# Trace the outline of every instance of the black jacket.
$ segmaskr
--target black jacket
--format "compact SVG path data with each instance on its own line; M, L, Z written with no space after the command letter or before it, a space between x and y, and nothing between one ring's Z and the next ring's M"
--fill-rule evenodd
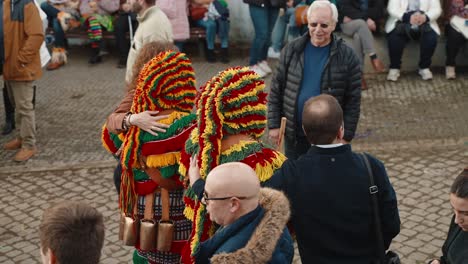
M307 153L296 160L286 160L280 169L275 172L271 179L266 182L265 186L283 191L289 199L291 206L291 218L292 226L295 231L302 263L353 264L369 263L377 258L377 254L375 230L372 224L374 220L373 216L369 191L370 182L367 169L362 158L351 150L351 145L346 144L341 146L330 148L321 148L313 145ZM400 231L400 221L396 195L387 175L384 165L377 159L367 154L374 176L375 183L378 187L378 197L384 245L387 249L392 240Z
M346 16L352 19L361 19L366 20L370 18L376 22L379 20L384 18L385 11L385 7L383 1L384 0L368 0L368 10L364 11L360 9L360 0L340 0L339 10L340 22L341 23L344 16Z
M285 7L286 5L286 0L243 0L244 3L258 6L265 7L270 7L268 6L275 7Z
M468 256L468 232L464 232L454 221L454 216L451 221L449 230L446 241L444 243L442 250L443 255L440 260L441 264L462 264L467 262Z
M333 35L331 45L329 58L322 73L321 92L334 96L338 101L343 109L345 134L343 139L350 141L353 139L358 122L360 113L361 89L361 70L360 61L352 49L345 44L343 40ZM307 32L305 35L291 42L283 49L275 75L272 80L271 88L268 101L268 128L280 128L280 121L283 116L287 118L287 123L285 136L291 139L295 139L296 129L297 99L302 78L304 65L304 53L305 47L310 38Z

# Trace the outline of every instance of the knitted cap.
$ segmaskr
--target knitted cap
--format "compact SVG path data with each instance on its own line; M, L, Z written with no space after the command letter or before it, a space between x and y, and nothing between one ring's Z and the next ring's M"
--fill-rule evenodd
M265 85L263 79L258 75L247 67L236 67L224 70L207 82L202 89L200 96L197 101L198 106L197 115L199 119L198 126L198 130L200 134L198 138L200 150L198 155L200 168L202 177L206 177L209 171L218 165L221 151L221 140L227 135L246 134L257 140L263 135L266 125L266 107L267 95L264 91Z
M148 110L153 111L159 111L172 109L177 111L188 112L192 110L197 92L195 86L195 75L189 59L182 53L171 51L166 51L159 54L144 65L138 76L137 84L131 110L132 113L140 113ZM135 126L131 126L126 135L122 152L122 164L124 168L134 168L137 164L137 158L142 142L142 130Z
M182 53L171 51L166 51L159 54L144 65L138 76L136 89L131 110L132 113L139 113L148 110L163 110L172 109L185 112L189 112L192 110L196 95L195 80L195 74L189 59Z

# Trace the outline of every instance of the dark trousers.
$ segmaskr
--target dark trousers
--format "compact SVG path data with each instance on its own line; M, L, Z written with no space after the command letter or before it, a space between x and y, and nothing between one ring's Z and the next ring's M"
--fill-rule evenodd
M55 42L54 42L56 47L65 47L65 34L63 30L57 17L57 15L60 11L46 1L40 5L40 6L42 10L46 13L49 24L49 26L52 26L54 33Z
M447 24L445 28L446 44L446 66L455 66L456 60L457 55L460 49L465 45L466 41L465 37L454 29L452 27L450 24Z
M14 123L14 116L15 110L10 100L5 84L4 83L3 94L4 105L6 116L6 122L9 123Z
M132 24L133 30L133 35L137 28L138 23L137 23L135 14L129 13L119 13L118 17L115 23L115 33L116 43L119 55L120 62L126 62L130 46L130 41L127 37L127 32L131 31L130 30L129 23L129 17Z
M298 159L301 155L305 154L310 148L310 144L304 136L298 136L298 135L294 138L285 137L284 141L285 145L285 154L288 159L294 160Z
M404 49L406 45L411 39L405 34L399 34L394 30L387 34L388 47L389 51L390 63L390 69L400 69L401 65L401 61ZM419 40L420 46L419 69L425 69L430 67L432 57L436 48L438 35L435 31L431 29L430 31L422 33Z
M121 161L119 161L114 171L113 179L116 190L119 195L120 193L121 178L122 170L122 166L120 162Z

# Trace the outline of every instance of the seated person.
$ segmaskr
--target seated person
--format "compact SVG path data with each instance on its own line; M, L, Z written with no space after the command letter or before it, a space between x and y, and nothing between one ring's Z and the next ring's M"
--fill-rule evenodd
M43 2L40 6L42 10L46 13L49 24L53 29L54 37L54 46L52 49L52 57L50 62L47 66L46 70L55 70L67 63L67 58L65 48L65 33L68 29L78 27L80 17L78 9L79 1L77 0L49 0Z
M229 40L229 29L230 25L229 18L229 12L228 5L226 0L192 0L191 4L197 6L206 6L207 10L203 18L202 18L192 22L197 26L205 28L206 32L207 54L207 58L206 58L208 62L216 62L216 57L214 53L214 48L216 35L217 33L219 37L221 42L221 62L225 63L229 62L228 50Z
M196 190L198 197L206 206L210 219L220 225L221 229L208 240L202 243L195 254L195 263L274 263L283 264L292 263L294 252L292 239L286 227L290 213L288 200L281 192L266 188L261 189L258 177L253 169L244 163L234 162L220 165L212 170L209 174L204 188ZM199 170L193 158L190 174L198 174Z
M456 79L455 64L455 60L458 53L463 46L465 46L467 39L463 34L459 32L450 24L450 20L455 16L465 20L465 30L468 30L468 28L466 25L468 18L468 1L464 0L446 0L447 4L446 5L446 10L448 13L448 19L447 23L445 27L446 47L446 79Z
M405 45L412 39L420 42L419 74L423 80L431 80L433 76L429 68L431 64L431 60L436 48L438 36L440 35L440 30L436 20L437 20L442 11L439 0L410 0L406 1L396 0L390 0L387 7L389 15L385 26L385 30L387 34L388 46L390 61L390 68L387 76L387 80L392 81L397 81L400 75L401 61Z
M104 1L100 0L80 0L80 12L82 17L82 21L87 31L90 44L91 48L91 54L90 58L88 62L91 64L95 64L101 62L102 58L100 53L101 49L102 33L104 29L110 32L114 32L113 18L111 15L119 10L120 4L120 0L108 0Z
M468 259L468 185L468 168L465 168L455 180L452 185L450 191L450 203L454 212L446 240L442 248L442 257L439 259L435 259L429 262L429 264L464 264Z
M101 256L101 251L103 246L105 230L103 220L103 215L94 208L82 202L64 201L53 206L45 210L39 227L40 249L42 261L43 264L98 264Z
M183 47L186 40L190 38L190 29L187 11L187 0L157 0L156 4L166 15L170 21L172 28L174 44L178 47L179 51L183 52Z

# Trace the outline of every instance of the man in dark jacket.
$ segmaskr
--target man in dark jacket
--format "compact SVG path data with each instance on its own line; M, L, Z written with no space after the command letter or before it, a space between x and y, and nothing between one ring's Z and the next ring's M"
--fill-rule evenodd
M36 137L35 114L33 104L34 91L33 82L41 77L42 73L39 51L41 45L44 39L44 33L41 20L38 9L33 0L5 0L3 3L3 35L4 51L5 57L3 67L3 76L11 101L14 105L16 114L16 124L18 131L17 137L3 146L5 150L19 150L14 157L14 161L25 161L32 157L36 152Z
M287 119L285 138L286 156L292 160L307 152L309 145L301 129L303 104L310 98L325 93L333 95L338 100L344 111L344 124L345 130L344 141L349 142L353 139L359 118L360 112L361 86L361 72L360 61L352 49L345 45L343 41L332 34L338 20L338 13L335 5L327 1L313 1L308 11L309 33L295 40L286 46L282 52L276 74L273 79L268 102L268 123L270 139L277 142L279 137L280 120L284 115Z
M287 160L268 182L266 186L284 191L291 203L291 220L293 228L296 232L299 251L303 263L354 264L370 263L377 258L377 244L371 205L371 197L369 192L370 182L368 172L362 157L351 150L351 145L341 143L344 134L342 109L336 99L329 95L320 95L307 101L304 107L303 118L303 125L306 137L312 146L307 153L296 160ZM378 195L382 233L385 248L388 248L392 240L400 232L400 222L396 195L387 175L384 165L374 157L367 154L378 190Z
M221 226L211 238L203 242L195 254L195 263L271 263L286 264L292 262L294 252L292 239L286 227L290 213L288 200L281 192L266 188L260 189L260 183L254 170L246 164L238 162L233 162L220 165L212 170L207 178L204 188L199 189L202 203L206 204L210 219ZM191 174L199 170L193 168L194 162L191 163Z

